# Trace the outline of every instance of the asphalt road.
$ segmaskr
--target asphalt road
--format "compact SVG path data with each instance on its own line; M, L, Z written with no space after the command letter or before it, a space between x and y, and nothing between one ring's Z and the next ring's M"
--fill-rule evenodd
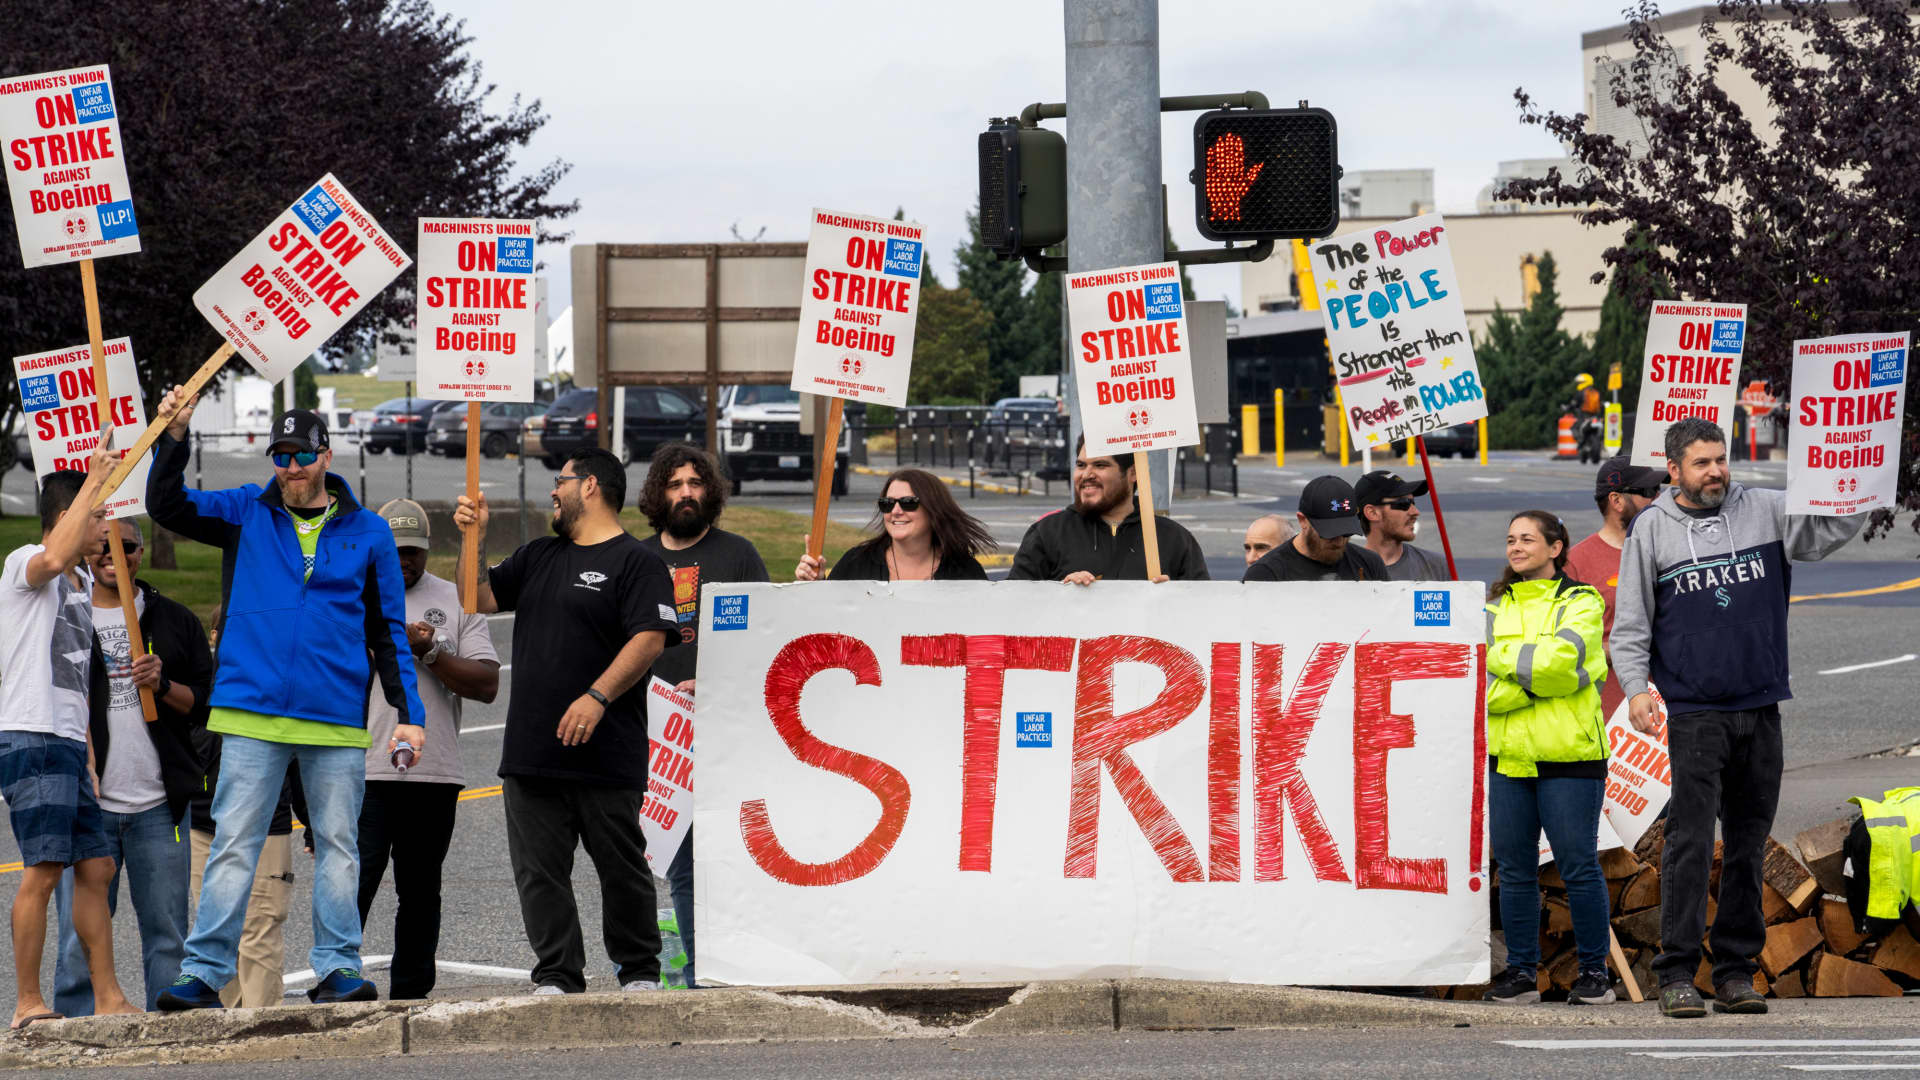
M1782 838L1840 812L1846 796L1920 778L1920 760L1864 756L1920 741L1920 724L1912 705L1920 637L1920 588L1897 588L1920 580L1920 542L1903 521L1893 537L1872 544L1853 542L1825 563L1797 566L1793 592L1809 598L1860 590L1888 590L1868 596L1805 600L1793 606L1791 651L1796 699L1784 707L1788 772L1776 834ZM501 802L493 788L512 673L507 672L496 704L469 707L460 751L469 787L445 870L441 960L505 971L443 974L442 985L452 994L526 987L523 973L531 963L508 865ZM1598 526L1590 497L1593 469L1504 453L1486 468L1458 460L1433 463L1462 577L1486 575L1497 566L1507 520L1514 510L1543 507L1564 516L1576 538ZM1249 520L1267 512L1291 512L1305 481L1332 468L1316 462L1277 470L1266 464L1242 469L1238 496L1181 497L1172 513L1198 537L1216 578L1238 577L1240 535ZM983 493L962 503L986 522L1008 552L1036 517L1065 503L1064 488L1056 483L1053 497ZM598 944L601 910L590 863L581 855L574 872L587 940L591 986L612 986L612 970ZM308 867L297 865L293 907L286 929L288 970L305 970L311 940ZM879 478L856 474L851 496L833 502L833 517L858 526L867 523ZM416 492L456 492L463 480L457 460L416 460ZM369 958L391 953L393 905L389 890L376 903L363 950ZM262 475L253 455L208 456L207 483L235 483ZM806 486L752 484L744 498L805 513L811 506ZM138 983L138 941L123 891L123 916L116 920L116 954L121 972ZM369 483L375 500L396 496L400 462L369 458ZM1271 1066L1269 1037L1248 1035L1218 1044L1240 1046L1247 1067ZM1736 469L1736 477L1776 488L1784 483L1784 463ZM516 483L517 463L509 459L487 463L486 484ZM511 620L502 618L492 624L502 657L510 655ZM1488 1068L1543 1070L1516 1057L1487 1057ZM18 861L18 851L9 830L0 840L0 864ZM535 462L528 472L530 493L551 474ZM0 977L0 1007L12 1009L12 982ZM18 871L0 871L0 892L7 892ZM976 1063L957 1067L982 1073L1002 1070ZM687 1060L721 1052L677 1051ZM1438 548L1437 536L1424 530L1422 543ZM1050 1063L1037 1058L1031 1067L1043 1076ZM994 1061L956 1053L955 1061ZM51 986L51 948L45 980Z

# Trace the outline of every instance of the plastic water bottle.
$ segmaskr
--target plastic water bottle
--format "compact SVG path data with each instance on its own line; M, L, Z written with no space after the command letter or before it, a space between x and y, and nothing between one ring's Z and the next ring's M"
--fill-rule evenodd
M412 766L416 757L416 750L409 741L401 740L392 753L390 761L399 773L405 774Z

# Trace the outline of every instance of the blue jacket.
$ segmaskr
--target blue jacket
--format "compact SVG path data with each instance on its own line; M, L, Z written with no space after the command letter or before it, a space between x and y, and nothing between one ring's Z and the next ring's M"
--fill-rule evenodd
M147 490L147 510L156 524L222 550L222 605L211 706L365 728L371 683L378 676L387 702L400 711L401 723L425 724L406 630L404 584L391 529L381 517L360 507L344 479L329 473L325 484L340 508L319 535L311 578L304 577L304 560L293 523L275 483L209 491L185 489L182 476L191 453L189 445L163 434L157 442Z

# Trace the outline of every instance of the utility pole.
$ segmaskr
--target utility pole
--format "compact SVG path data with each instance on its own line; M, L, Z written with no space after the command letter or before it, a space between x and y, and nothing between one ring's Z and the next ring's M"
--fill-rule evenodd
M1157 0L1065 0L1065 47L1069 273L1158 262L1164 259L1164 240ZM1153 484L1153 504L1163 509L1171 505L1172 484L1165 453L1146 453L1147 474L1137 478ZM1082 432L1075 387L1075 351L1070 347L1062 352L1061 393L1072 411L1068 453Z

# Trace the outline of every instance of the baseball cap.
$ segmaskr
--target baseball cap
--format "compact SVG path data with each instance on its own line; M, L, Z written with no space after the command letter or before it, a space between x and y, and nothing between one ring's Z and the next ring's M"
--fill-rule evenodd
M1602 463L1596 476L1595 491L1596 496L1619 492L1657 493L1658 489L1668 478L1664 471L1649 467L1632 465L1629 455L1616 455Z
M1422 496L1428 493L1428 484L1424 481L1405 481L1389 470L1377 470L1364 475L1354 487L1356 504L1361 507L1380 504L1390 499L1406 496Z
M428 516L419 503L407 499L394 499L380 507L379 513L388 523L397 547L430 549L430 526Z
M1354 489L1344 480L1337 476L1328 475L1316 478L1308 483L1303 491L1298 507L1299 513L1306 517L1318 535L1324 538L1359 535L1362 531Z
M317 452L327 450L330 446L327 426L324 419L317 413L310 410L296 409L285 411L276 417L272 431L272 439L268 446L268 454L290 446L295 451Z

